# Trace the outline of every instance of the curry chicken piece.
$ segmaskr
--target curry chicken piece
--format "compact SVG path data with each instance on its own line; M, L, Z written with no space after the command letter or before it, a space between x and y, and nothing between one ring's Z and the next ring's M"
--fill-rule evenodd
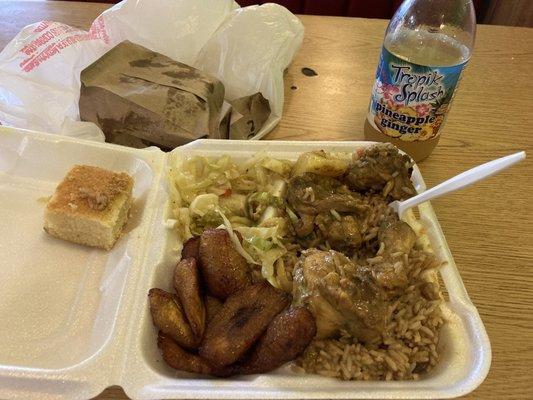
M377 144L362 151L359 156L349 166L345 179L350 189L360 192L365 192L369 191L380 192L384 191L384 196L391 200L402 200L410 197L415 194L415 190L411 181L412 165L413 163L410 157L404 154L400 154L397 148L391 144Z
M347 186L337 179L329 177L321 176L310 173L306 173L300 176L296 176L289 181L287 198L290 206L297 212L299 219L293 225L297 237L304 238L314 232L317 233L335 249L343 249L356 248L362 243L362 235L357 216L362 216L370 208L361 194L350 191Z
M382 224L378 233L378 242L383 244L384 248L382 255L383 259L382 262L371 266L371 270L374 277L380 286L390 290L406 288L409 281L407 273L407 268L402 255L407 254L408 256L416 241L416 235L412 228L405 222L400 220L394 221L387 221Z
M300 176L293 177L288 184L287 199L290 205L300 214L309 214L313 215L325 212L329 213L332 209L338 212L359 212L364 211L369 207L363 202L361 194L350 191L348 187L338 179L318 175L311 173L306 173Z
M334 216L330 213L324 213L315 217L314 224L316 225L323 236L328 242L332 248L340 250L345 249L356 248L360 246L363 241L363 238L360 226L356 217L352 215L344 215L337 217Z
M332 250L326 251L311 249L303 252L301 257L295 267L293 295L295 303L307 306L316 319L317 329L317 338L327 338L332 336L342 329L348 330L352 335L365 342L369 342L379 337L385 328L387 316L387 305L383 291L373 280L371 273L366 268L358 266L342 254Z
M407 266L404 257L410 253L416 242L416 234L408 224L392 216L382 223L378 233L378 243L383 244L379 262L366 265L353 262L341 253L332 250L324 251L313 249L303 251L294 269L293 276L293 293L295 304L305 304L317 319L317 338L327 338L333 336L341 329L345 329L363 342L371 342L379 338L385 327L388 320L388 301L390 295L406 288L408 284Z

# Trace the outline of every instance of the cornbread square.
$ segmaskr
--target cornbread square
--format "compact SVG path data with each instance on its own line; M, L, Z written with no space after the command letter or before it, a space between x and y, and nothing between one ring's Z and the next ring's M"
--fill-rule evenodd
M76 165L71 169L63 180L57 187L54 194L47 204L45 214L44 230L51 235L61 239L85 245L102 248L108 250L112 248L122 232L123 227L127 221L132 197L133 180L127 173L117 173L98 167L83 165Z

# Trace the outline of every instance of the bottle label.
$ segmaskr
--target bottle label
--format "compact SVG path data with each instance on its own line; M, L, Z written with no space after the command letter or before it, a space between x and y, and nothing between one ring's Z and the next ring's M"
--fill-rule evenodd
M444 67L431 67L414 64L397 57L383 47L374 85L369 110L368 120L373 127L387 135L405 141L424 141L438 136L451 102L457 85L466 62L454 66Z

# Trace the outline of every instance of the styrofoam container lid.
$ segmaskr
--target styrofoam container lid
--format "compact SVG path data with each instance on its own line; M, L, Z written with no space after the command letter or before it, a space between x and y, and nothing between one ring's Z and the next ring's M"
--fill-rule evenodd
M0 398L25 399L39 398L60 399L83 399L93 397L109 386L120 385L130 397L137 399L179 398L448 398L462 395L473 390L483 381L490 367L491 351L487 334L477 311L469 299L431 205L427 202L419 206L420 222L424 227L438 256L447 263L439 270L449 298L444 307L446 322L442 329L440 344L441 361L433 370L416 381L369 382L343 381L310 374L295 374L287 365L271 373L226 379L202 378L173 370L163 362L156 345L156 331L152 324L147 303L147 292L152 286L170 290L172 270L180 255L174 251L177 239L164 223L170 216L166 185L166 165L169 155L155 148L141 150L4 127L0 127L0 278L3 285L0 296ZM126 228L126 233L110 252L77 245L52 238L43 232L43 213L47 199L73 164L86 164L129 173L135 179L133 214ZM217 156L227 154L240 161L259 151L280 158L295 160L301 152L317 150L353 152L357 148L368 146L369 142L311 142L198 140L171 152L187 156L194 155ZM417 190L424 190L426 186L416 166L412 178Z

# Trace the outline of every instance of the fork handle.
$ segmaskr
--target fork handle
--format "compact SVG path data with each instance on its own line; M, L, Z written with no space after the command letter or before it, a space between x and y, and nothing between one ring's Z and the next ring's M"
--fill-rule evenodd
M436 198L440 196L466 187L476 182L491 176L525 159L526 155L525 151L521 151L483 164L466 171L443 182L438 185L400 203L398 213L400 216L406 210L428 200Z

